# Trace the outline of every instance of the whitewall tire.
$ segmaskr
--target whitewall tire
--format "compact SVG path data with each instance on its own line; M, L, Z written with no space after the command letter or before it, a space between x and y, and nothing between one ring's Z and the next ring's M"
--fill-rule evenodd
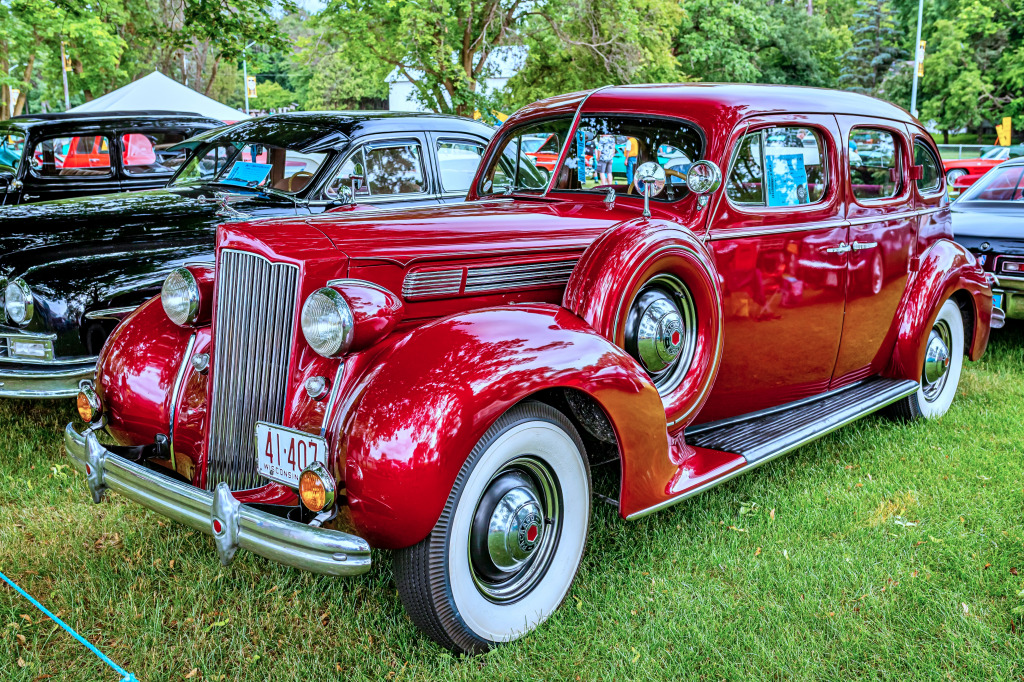
M921 386L917 392L893 405L890 411L893 416L908 420L937 418L945 414L951 406L958 387L963 365L965 342L965 327L961 310L953 300L948 299L943 304L926 341L926 355L920 378Z
M483 436L460 471L444 509L429 537L415 546L393 553L393 566L400 595L414 623L438 643L457 652L476 653L527 634L547 619L566 597L580 565L588 534L591 506L590 470L582 441L571 422L560 412L540 402L524 402L510 409Z

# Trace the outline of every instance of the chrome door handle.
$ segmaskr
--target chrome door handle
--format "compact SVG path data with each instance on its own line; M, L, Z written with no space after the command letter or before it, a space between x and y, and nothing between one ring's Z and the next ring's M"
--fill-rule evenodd
M845 242L841 242L839 246L827 248L824 250L828 253L843 254L847 253L851 251L853 247Z
M857 251L869 249L874 248L878 246L878 242L853 242L851 245L853 250Z

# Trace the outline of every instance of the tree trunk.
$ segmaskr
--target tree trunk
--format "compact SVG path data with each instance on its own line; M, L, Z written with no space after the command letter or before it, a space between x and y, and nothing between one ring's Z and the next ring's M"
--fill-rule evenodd
M7 120L10 116L10 87L3 83L0 87L0 121ZM8 44L6 40L0 40L0 73L7 74L9 70Z
M35 57L35 53L29 55L29 58L24 72L23 85L21 89L15 106L13 115L17 116L22 114L27 100L27 93L31 85L31 79Z
M943 144L949 144L949 130L947 129L942 130L943 136Z

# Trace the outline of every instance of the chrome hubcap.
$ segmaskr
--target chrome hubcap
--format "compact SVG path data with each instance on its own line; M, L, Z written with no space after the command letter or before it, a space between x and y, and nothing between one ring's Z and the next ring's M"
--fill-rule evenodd
M939 320L930 333L926 351L922 379L922 385L925 398L930 402L935 400L942 391L945 384L951 359L950 351L952 335L951 331L945 321Z
M625 338L627 351L636 358L651 377L662 396L676 389L688 370L696 347L696 316L694 302L689 290L678 278L670 275L659 275L649 281L637 296L632 305L626 321Z
M478 504L470 532L470 562L476 587L488 599L495 602L510 602L525 596L543 577L558 541L562 517L560 496L554 475L542 461L530 456L524 456L510 462L492 478Z

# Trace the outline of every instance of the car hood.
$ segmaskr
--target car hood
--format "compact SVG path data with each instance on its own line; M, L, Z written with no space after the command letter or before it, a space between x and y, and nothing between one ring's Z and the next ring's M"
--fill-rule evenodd
M404 266L415 260L456 255L467 257L510 251L557 252L582 249L612 225L640 217L640 211L624 204L609 208L602 202L570 202L531 200L482 200L462 204L383 211L330 212L306 219L306 223L320 231L355 264L361 261L389 262Z
M267 198L261 195L226 195L209 186L189 187L103 195L0 208L0 276L19 276L41 266L73 260L80 264L92 260L109 258L120 259L127 255L197 247L212 253L216 225L234 219L296 213L287 200ZM221 201L225 196L230 205L226 208Z
M951 213L954 238L964 236L1000 239L1019 239L1024 241L1024 203L1000 202L969 202L953 204Z

